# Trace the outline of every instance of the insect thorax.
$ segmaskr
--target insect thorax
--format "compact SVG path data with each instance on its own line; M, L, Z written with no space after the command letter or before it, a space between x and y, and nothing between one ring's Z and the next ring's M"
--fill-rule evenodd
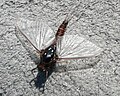
M42 67L45 67L41 69L45 69L44 68L46 69L50 67L56 63L56 45L50 45L50 46L46 48L41 56L40 67L42 64Z

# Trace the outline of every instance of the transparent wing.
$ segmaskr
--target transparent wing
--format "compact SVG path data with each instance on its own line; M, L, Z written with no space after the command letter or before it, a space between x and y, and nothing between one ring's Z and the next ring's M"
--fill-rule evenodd
M80 35L65 35L59 39L57 43L57 52L59 59L77 59L87 57L95 56L101 53L102 49L97 46L91 42L84 38L79 36Z
M35 47L39 50L43 49L47 47L53 42L55 35L53 31L42 19L38 19L38 18L35 20L31 20L24 18L18 18L16 23L16 27L22 32L25 37L26 38L32 43L33 47Z

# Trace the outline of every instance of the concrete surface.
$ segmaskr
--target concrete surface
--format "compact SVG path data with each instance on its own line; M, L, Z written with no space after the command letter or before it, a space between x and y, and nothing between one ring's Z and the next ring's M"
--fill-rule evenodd
M79 0L81 1L75 0L19 0L0 0L0 96L120 96L120 1L118 0ZM66 66L73 67L73 71L64 72L58 73L60 72L53 72L49 77L45 83L45 90L43 94L39 89L40 87L37 83L35 87L33 80L32 84L32 88L29 83L34 77L30 72L32 68L36 67L34 60L32 60L29 53L22 45L20 41L15 34L15 27L13 26L16 15L26 16L30 16L34 18L38 15L43 16L48 21L48 25L56 32L58 27L64 19L67 13L71 10L73 6L78 5L76 4L80 4L77 9L74 10L75 12L74 16L69 25L67 32L71 30L83 35L90 40L95 43L99 46L104 49L104 52L99 56L90 60L85 59L85 60L72 61L72 63ZM38 77L41 76L36 83L39 82L39 79L43 79L44 73L39 75L37 71L35 72ZM95 65L93 60L98 60L96 59L101 59ZM77 66L78 70L74 70L74 66ZM86 61L87 63L87 69L86 66ZM93 63L91 67L91 62Z

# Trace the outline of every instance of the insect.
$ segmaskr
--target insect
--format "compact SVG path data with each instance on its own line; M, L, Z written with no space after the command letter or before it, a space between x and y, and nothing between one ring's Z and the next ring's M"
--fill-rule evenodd
M80 35L75 35L65 34L66 29L68 24L71 19L68 15L59 27L56 33L54 34L53 30L45 23L42 19L38 18L35 20L30 20L26 18L18 18L17 20L16 27L17 31L19 31L27 40L34 48L39 55L40 61L40 62L37 66L37 67L32 70L32 71L36 69L41 70L46 72L46 79L48 75L48 70L58 62L56 61L71 59L77 59L94 56L98 55L103 50L91 42L82 37L78 36Z

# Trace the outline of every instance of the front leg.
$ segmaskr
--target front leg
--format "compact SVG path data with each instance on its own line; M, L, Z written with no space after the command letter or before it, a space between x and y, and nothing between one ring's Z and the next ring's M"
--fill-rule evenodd
M32 69L31 72L35 78L34 71L35 70L39 67L36 67Z

